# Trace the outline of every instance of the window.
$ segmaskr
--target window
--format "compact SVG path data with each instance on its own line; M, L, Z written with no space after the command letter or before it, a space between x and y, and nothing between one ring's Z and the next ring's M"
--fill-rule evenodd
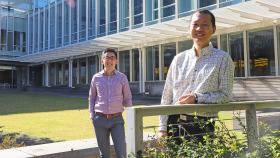
M143 0L134 0L134 18L133 22L134 28L141 27L143 22Z
M29 54L32 54L33 52L33 17L34 16L30 15L29 20ZM2 36L4 32L1 32L1 36ZM6 42L5 43L6 45Z
M88 18L88 24L89 22L88 27L89 39L91 39L95 38L96 34L96 20L95 22L96 17L96 13L95 0L91 0L87 2L89 3L88 8L89 6L88 12L89 10L88 16L89 20Z
M133 67L132 74L132 81L139 81L139 50L137 49L133 49L132 52L132 69Z
M173 59L176 54L176 43L168 43L170 44L166 44L162 45L163 59L163 70L162 68L163 74L163 78L165 81L167 74L168 70Z
M124 51L119 52L119 71L123 73L124 73L127 77L130 82L130 54L129 56L130 51L128 50Z
M190 15L191 13L190 11L194 9L194 1L182 0L178 0L178 5L177 3L178 9L179 18L180 17L182 17Z
M243 37L243 33L238 33L236 34L230 34L229 37L229 44L230 42L229 48L229 52L235 65L235 77L243 77L245 76L244 61L244 50Z
M99 38L100 36L104 36L106 33L106 12L105 5L106 7L105 0L101 0L103 1L99 1L99 19L98 34Z
M56 85L62 85L63 83L63 74L62 63L56 63Z
M71 10L71 42L72 44L77 42L77 27L78 29L77 24L78 26L77 19L77 5L73 5L71 8L70 6Z
M56 23L57 29L56 27L57 31L56 33L57 33L56 37L57 35L56 47L61 47L62 45L62 5L61 3L57 5L57 25Z
M158 15L158 0L145 0L146 2L146 25L149 25L157 23Z
M216 4L216 0L199 0L199 8L210 6Z
M184 51L192 48L193 44L193 40L185 40L187 41L182 41L178 42L178 48L179 46L178 50L179 48L178 52L180 53Z
M228 47L227 34L224 34L220 36L220 40L221 44L220 42L221 48L221 49L227 52L228 52Z
M48 28L49 24L48 26L49 22L48 20L50 19L48 18L49 16L48 12L49 14L47 7L45 10L45 50L47 50L49 45L48 44L48 40L49 42L48 38L49 26ZM32 34L32 30L31 33L29 34ZM30 22L31 24L31 21ZM29 43L30 45L30 42Z
M88 68L89 74L88 72L89 76L89 82L87 83L90 83L93 75L98 72L99 68L99 65L98 56L96 55L97 56L89 57L88 61L89 59L89 70Z
M86 79L87 81L86 76L86 59L79 59L79 84L86 84Z
M53 3L50 8L50 49L55 48L55 17L54 19L55 15L55 7Z
M212 44L214 48L218 48L217 36L216 38L216 36L212 36L212 39L211 37L210 41Z
M79 41L85 41L86 39L86 6L87 8L86 4L86 0L80 0L78 1L79 3Z
M64 75L63 80L64 85L68 85L69 75L69 64L67 60L66 62L62 63L64 64L64 68L63 75Z
M159 47L157 46L153 46L151 47L147 47L146 50L146 80L148 81L152 81L159 80Z
M69 32L70 27L69 29L70 23L70 17L69 12L70 10L69 5L65 4L64 7L64 16L63 14L64 18L64 45L68 45L69 43L69 37L70 35L69 36L70 30Z
M269 30L265 30L253 32L248 32L249 42L249 68L250 76L270 76L275 75L275 64L274 47L273 30L271 29L267 29Z
M175 18L175 0L163 0L162 3L162 21L165 21L170 20Z
M117 3L116 5L117 1L115 0L110 0L109 9L110 7L109 16L109 34L112 34L117 32Z
M120 0L120 31L124 31L128 30L129 26L129 9L130 3L129 5L129 0Z

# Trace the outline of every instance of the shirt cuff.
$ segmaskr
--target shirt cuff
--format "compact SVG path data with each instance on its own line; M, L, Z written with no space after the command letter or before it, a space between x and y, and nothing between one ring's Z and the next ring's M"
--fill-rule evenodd
M167 131L167 124L168 116L166 115L160 115L159 120L159 125L158 130L161 131Z

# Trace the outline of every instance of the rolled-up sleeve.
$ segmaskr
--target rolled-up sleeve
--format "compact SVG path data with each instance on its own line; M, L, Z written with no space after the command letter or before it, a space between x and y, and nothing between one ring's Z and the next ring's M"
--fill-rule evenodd
M95 81L95 77L93 76L90 87L89 94L89 99L88 97L89 101L89 111L92 115L94 113L94 109L96 97L97 93Z

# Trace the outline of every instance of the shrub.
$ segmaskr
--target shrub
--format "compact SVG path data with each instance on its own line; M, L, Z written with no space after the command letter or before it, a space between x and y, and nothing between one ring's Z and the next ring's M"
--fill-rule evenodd
M16 137L15 139L15 135L10 134L6 134L2 131L0 131L0 150L3 149L8 149L14 147L19 147L24 146L24 143L18 143ZM0 126L1 129L3 127L1 126Z
M280 139L277 135L277 132L273 132L267 125L263 124L260 125L260 131L264 131L263 132L256 143L256 147L254 151L250 152L249 153L248 148L247 141L243 139L238 138L235 133L228 130L228 129L222 121L217 120L216 122L220 123L220 126L216 126L215 133L214 137L207 134L203 137L204 141L203 143L195 140L196 139L185 140L184 137L179 137L182 142L179 146L175 139L171 137L162 138L158 140L156 139L152 140L153 146L146 145L142 154L142 157L147 158L211 158L241 158L245 157L252 158L280 158ZM247 135L247 131L244 125L240 127L244 127L243 132ZM131 158L136 156L130 155Z

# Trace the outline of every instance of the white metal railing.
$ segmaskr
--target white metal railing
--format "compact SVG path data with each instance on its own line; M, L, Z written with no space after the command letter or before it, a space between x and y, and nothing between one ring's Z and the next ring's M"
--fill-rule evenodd
M143 147L143 117L148 116L162 115L183 114L190 112L190 113L195 112L201 113L202 112L212 112L227 111L242 110L246 110L246 117L247 133L248 147L251 152L255 147L255 142L257 141L258 137L257 119L256 114L256 109L270 108L275 107L280 107L280 100L268 100L264 101L254 101L236 102L232 102L225 104L200 104L178 105L164 105L142 106L137 106L128 108L126 113L127 135L127 140L129 140L127 145L127 149L128 153L132 153L137 155L142 153Z

